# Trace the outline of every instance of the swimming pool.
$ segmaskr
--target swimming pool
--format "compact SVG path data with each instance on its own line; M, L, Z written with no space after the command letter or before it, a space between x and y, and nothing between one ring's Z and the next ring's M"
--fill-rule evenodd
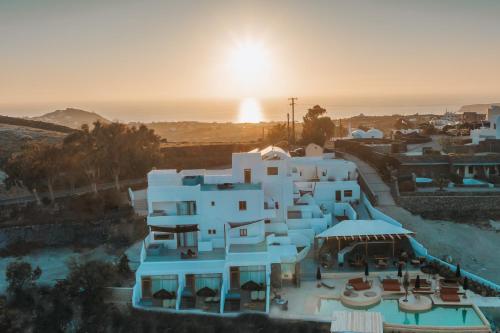
M400 325L427 326L452 327L476 327L485 325L479 316L473 308L468 306L456 307L448 307L434 306L431 311L415 313L406 312L399 310L398 300L382 300L380 303L366 310L372 312L380 312L384 319L384 323ZM323 315L330 315L335 311L353 311L353 309L345 306L340 302L336 300L326 299L321 299L318 314Z
M432 183L433 179L429 178L421 177L416 177L415 181L417 182L415 183Z
M463 185L472 186L483 185L487 185L488 183L483 181L472 178L464 178L463 181Z

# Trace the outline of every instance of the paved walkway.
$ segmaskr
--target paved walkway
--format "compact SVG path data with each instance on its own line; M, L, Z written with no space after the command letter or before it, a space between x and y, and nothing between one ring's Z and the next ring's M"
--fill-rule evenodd
M351 161L357 164L358 170L362 175L368 184L368 185L377 196L378 206L394 206L395 202L393 198L389 187L381 178L376 170L371 166L357 157L343 152L344 159Z

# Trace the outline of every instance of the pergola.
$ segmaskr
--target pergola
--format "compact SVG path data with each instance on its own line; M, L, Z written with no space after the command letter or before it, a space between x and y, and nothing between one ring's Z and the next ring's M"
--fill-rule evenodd
M413 232L394 224L392 224L383 220L345 220L328 229L316 236L319 239L332 239L337 240L339 253L341 249L340 247L341 241L356 241L365 243L365 250L367 255L368 242L377 241L381 242L386 241L392 243L392 251L394 256L394 244L396 240L402 240L407 238L414 234Z

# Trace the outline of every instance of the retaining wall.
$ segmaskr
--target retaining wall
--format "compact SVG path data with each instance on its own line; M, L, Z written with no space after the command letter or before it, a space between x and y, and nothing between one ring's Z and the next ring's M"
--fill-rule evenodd
M498 218L500 215L500 194L478 195L460 195L456 194L448 195L431 195L427 194L419 195L418 193L409 195L400 195L398 199L399 205L414 214L419 214L426 218L437 219L461 219Z

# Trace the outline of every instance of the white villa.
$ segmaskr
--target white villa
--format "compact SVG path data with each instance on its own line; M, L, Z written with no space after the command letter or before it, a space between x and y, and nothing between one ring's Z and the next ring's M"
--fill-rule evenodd
M472 140L472 144L479 144L479 142L489 139L495 139L500 140L500 106L492 106L488 109L487 118L491 126L487 127L483 127L478 129L471 130L470 136Z
M271 281L279 283L287 280L299 284L300 264L314 244L315 237L341 220L357 220L356 212L349 203L360 201L360 188L357 181L358 173L354 163L340 159L329 153L306 157L292 157L279 147L269 147L262 150L255 150L245 153L233 153L231 170L154 170L148 173L147 204L149 233L143 242L132 302L134 307L147 309L157 307L174 311L199 311L223 314L248 310L269 313Z

